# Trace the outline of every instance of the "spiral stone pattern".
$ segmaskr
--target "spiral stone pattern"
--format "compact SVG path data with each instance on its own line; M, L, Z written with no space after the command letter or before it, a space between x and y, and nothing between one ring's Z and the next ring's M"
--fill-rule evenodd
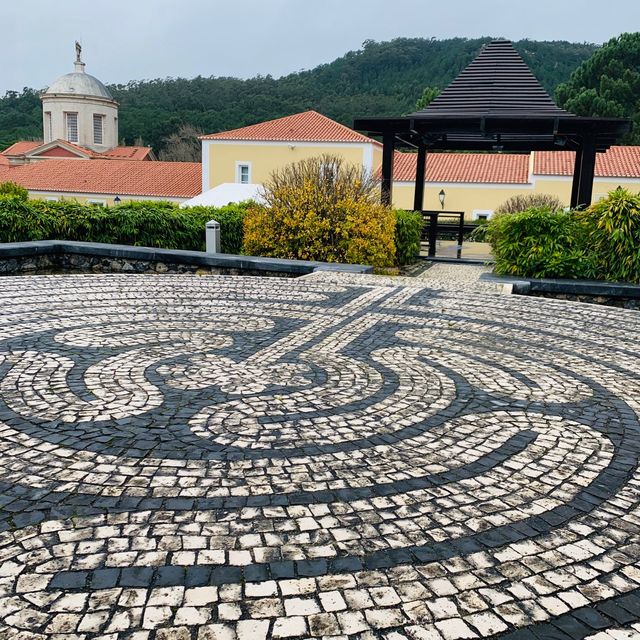
M452 286L415 280L318 273L295 280L214 276L88 275L3 278L0 293L0 640L258 640L280 638L455 640L465 638L640 639L640 312L506 295L489 286Z

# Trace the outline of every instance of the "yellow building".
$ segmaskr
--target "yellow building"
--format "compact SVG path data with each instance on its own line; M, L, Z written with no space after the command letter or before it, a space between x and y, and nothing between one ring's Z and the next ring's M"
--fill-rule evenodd
M314 110L297 114L229 131L202 136L202 188L203 192L225 183L263 184L274 170L303 159L324 154L340 155L349 163L364 167L372 175L381 163L382 144L330 119Z
M570 204L575 153L568 151L539 151L528 154L434 153L427 154L425 189L423 208L427 210L441 210L440 193L444 191L444 210L464 212L467 220L491 217L494 210L510 197L518 195L547 194L555 196L566 206ZM615 146L597 156L592 202L598 201L620 185L633 193L640 192L640 146ZM394 160L394 180L392 192L394 206L409 209L413 207L416 154L396 152Z
M202 192L226 183L263 184L274 170L301 159L326 153L342 156L347 162L361 166L375 176L379 176L383 149L377 141L360 134L314 111L310 111L230 131L202 136ZM568 206L571 194L574 153L567 151L526 153L427 153L423 209L430 210L462 211L469 221L490 217L498 206L512 196L536 193L555 195ZM605 154L598 154L593 196L595 202L619 185L635 192L640 192L640 147L611 147ZM413 209L416 153L395 152L394 160L393 205L398 208ZM441 206L440 195L444 191L444 207Z

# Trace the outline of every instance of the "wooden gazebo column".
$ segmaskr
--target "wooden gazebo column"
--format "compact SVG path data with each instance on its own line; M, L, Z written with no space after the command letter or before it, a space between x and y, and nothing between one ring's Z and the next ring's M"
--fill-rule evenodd
M595 173L596 157L597 150L595 137L591 135L584 138L581 146L576 155L576 160L574 168L574 175L572 189L571 207L586 208L590 206L592 198Z
M420 143L417 152L417 156L415 180L414 201L413 209L418 212L422 212L423 208L425 183L426 151L426 147L424 143Z
M582 163L582 154L583 148L581 144L580 146L576 151L573 174L572 187L570 206L573 209L577 207L579 190L580 182L580 171Z
M392 202L393 171L393 167L395 144L395 133L385 132L383 135L383 146L382 165L381 170L382 174L381 178L381 201L383 205L391 206Z

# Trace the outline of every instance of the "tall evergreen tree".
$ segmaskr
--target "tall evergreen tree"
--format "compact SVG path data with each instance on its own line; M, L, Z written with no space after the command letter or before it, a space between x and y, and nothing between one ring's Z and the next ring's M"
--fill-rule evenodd
M567 82L559 85L556 91L557 100L560 106L580 116L607 117L626 117L634 120L634 129L623 141L628 144L640 144L640 32L626 33L612 39L575 70Z

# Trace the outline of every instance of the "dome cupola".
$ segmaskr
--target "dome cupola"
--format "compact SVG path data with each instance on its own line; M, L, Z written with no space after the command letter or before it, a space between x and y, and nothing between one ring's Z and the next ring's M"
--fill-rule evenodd
M43 107L44 143L60 139L100 152L113 148L118 145L118 105L110 92L100 80L85 72L85 64L81 59L82 46L76 41L76 59L74 65L74 71L61 76L53 82L41 96Z

